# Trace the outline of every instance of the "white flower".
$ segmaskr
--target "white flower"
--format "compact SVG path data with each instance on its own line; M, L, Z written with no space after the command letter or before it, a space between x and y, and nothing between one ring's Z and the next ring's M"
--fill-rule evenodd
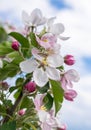
M48 32L49 32L59 37L60 39L65 40L69 39L69 37L64 37L60 35L60 34L64 32L65 29L63 24L62 23L58 23L54 24L53 25L55 17L51 17L53 18L48 19L47 26L48 24Z
M3 63L1 59L0 60L0 68L4 67L3 66Z
M46 18L44 17L43 16L41 10L36 8L36 10L35 8L29 16L24 10L22 13L22 19L25 25L30 26L38 26L44 24L46 22Z
M45 85L47 83L49 79L56 80L60 80L60 71L57 69L55 68L61 66L63 63L63 58L58 54L53 54L46 57L43 56L38 54L38 50L35 50L33 53L34 59L32 58L33 59L28 59L20 63L20 67L23 72L29 73L33 72L33 79L37 85L41 87Z

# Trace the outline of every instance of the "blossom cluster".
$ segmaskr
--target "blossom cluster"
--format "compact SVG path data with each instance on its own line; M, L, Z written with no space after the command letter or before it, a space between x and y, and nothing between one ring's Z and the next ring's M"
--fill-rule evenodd
M73 82L78 82L79 80L79 75L77 71L73 69L65 70L65 65L66 65L70 66L75 64L75 59L73 55L69 54L62 56L61 51L61 46L62 40L67 40L70 38L62 36L62 32L63 33L65 29L63 24L61 23L55 23L55 21L56 17L47 18L43 16L41 10L39 9L34 9L30 15L28 14L24 11L22 13L22 20L24 24L24 29L20 30L19 31L18 33L16 29L15 32L10 32L9 35L13 38L9 39L11 43L8 43L8 48L11 50L6 52L3 58L3 54L0 54L1 58L0 59L0 80L3 80L0 84L0 87L2 83L5 82L4 80L10 77L16 77L16 85L9 88L10 93L14 92L16 96L15 99L15 103L10 105L8 110L6 113L6 117L2 115L3 119L1 124L3 124L10 121L10 118L7 119L7 115L8 115L15 118L16 122L16 128L22 130L23 126L24 127L28 129L40 130L66 130L66 125L62 123L58 117L58 113L61 109L62 104L64 100L73 101L76 96L77 96L77 92L73 89ZM31 125L24 123L22 125L18 125L17 126L19 118L20 119L24 120L22 118L23 116L25 122L27 121L27 117L29 118L28 121ZM3 70L5 70L10 73L5 77L5 76L2 78L1 74ZM31 107L33 111L30 116L28 112L28 111ZM32 105L27 104L25 100L30 100L30 101ZM31 119L32 114L36 114L34 115L36 116ZM10 71L10 67L12 72L14 72L13 75ZM9 111L13 110L15 112L14 113ZM60 39L60 43L58 42ZM4 103L3 100L2 103ZM3 47L3 42L2 45Z

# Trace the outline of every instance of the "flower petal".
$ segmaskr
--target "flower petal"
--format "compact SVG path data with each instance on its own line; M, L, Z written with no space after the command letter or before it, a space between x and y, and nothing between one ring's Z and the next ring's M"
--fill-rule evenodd
M51 26L50 31L51 32L56 35L58 35L64 32L64 25L60 23L56 23L58 24L53 24L55 25Z
M60 36L58 37L62 40L67 40L71 37L66 37Z
M40 110L42 105L43 105L43 99L46 94L37 94L34 100L34 104L36 108L37 112L38 111Z
M60 80L60 71L54 68L50 67L46 67L46 71L48 78L55 80Z
M38 66L37 62L33 59L30 59L26 60L20 63L20 67L23 72L30 73L34 71Z
M24 24L29 25L30 23L29 24L30 19L29 21L29 15L26 13L28 12L22 11L22 20Z
M46 20L45 19L44 17L43 19L42 13L40 9L37 8L33 10L31 14L30 19L31 23L35 26L44 24Z
M56 18L57 17L52 17L50 18L49 18L47 22L48 28L49 28L53 25L54 21Z
M76 91L71 89L67 89L64 93L65 100L66 99L70 101L73 101L76 96L77 96L77 92Z
M34 57L35 58L40 61L42 61L43 57L44 56L39 55L40 51L38 49L34 48L32 50L32 54Z
M48 78L46 73L42 68L38 68L34 71L33 76L34 80L36 84L40 87L42 87L48 82Z
M39 119L41 122L45 122L47 117L48 112L47 114L47 112L43 110L39 110L38 113Z
M49 55L47 58L48 65L52 67L61 67L59 66L63 65L64 60L63 60L62 56L61 56L58 54L52 54L54 55Z
M78 82L80 78L80 77L77 71L73 69L68 70L65 74L66 79L67 79L71 81Z

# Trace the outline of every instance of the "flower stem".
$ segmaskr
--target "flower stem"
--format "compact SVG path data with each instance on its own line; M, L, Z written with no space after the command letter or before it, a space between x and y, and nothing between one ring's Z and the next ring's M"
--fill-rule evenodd
M22 100L23 95L22 91L19 96L15 102L15 104L9 109L7 109L7 116L4 118L3 123L8 122L11 116L12 118L13 114L21 100Z

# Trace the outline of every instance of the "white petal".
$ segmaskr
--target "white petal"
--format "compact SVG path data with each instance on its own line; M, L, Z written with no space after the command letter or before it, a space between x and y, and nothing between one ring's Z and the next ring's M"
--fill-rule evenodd
M38 66L37 62L33 59L29 59L27 60L26 60L20 63L20 67L23 72L30 73L34 71L37 67Z
M73 69L71 69L67 71L65 75L67 79L69 79L71 81L78 82L80 78L80 77L77 71Z
M3 63L1 59L0 60L0 68L4 67L3 66Z
M66 37L60 36L58 37L62 40L67 40L71 37Z
M62 56L61 56L58 54L54 54L47 57L47 59L48 65L52 67L59 67L63 64L64 60L63 60Z
M55 80L60 80L60 71L54 68L50 67L46 67L46 71L48 78Z
M40 24L41 21L43 17L42 14L41 10L36 8L36 9L33 10L31 14L30 19L32 23L32 24L36 26L36 25Z
M54 45L53 49L54 53L59 55L60 53L61 45L59 44L54 44Z
M47 24L49 28L53 25L54 21L56 18L57 17L52 17L48 19Z
M29 21L30 23L29 19L29 15L26 13L28 12L22 11L22 20L24 23L25 24L29 25Z
M47 117L48 112L47 114L47 112L43 110L39 110L38 113L39 119L41 122L45 122Z
M51 26L50 31L51 32L56 35L58 35L64 32L64 25L60 23L56 23L58 24L53 24L55 25Z
M34 57L35 58L40 61L42 61L43 57L44 56L39 55L40 51L38 49L34 48L32 50L32 54Z
M33 76L33 78L35 82L39 87L43 87L48 81L48 78L46 73L42 68L38 68L34 71Z

